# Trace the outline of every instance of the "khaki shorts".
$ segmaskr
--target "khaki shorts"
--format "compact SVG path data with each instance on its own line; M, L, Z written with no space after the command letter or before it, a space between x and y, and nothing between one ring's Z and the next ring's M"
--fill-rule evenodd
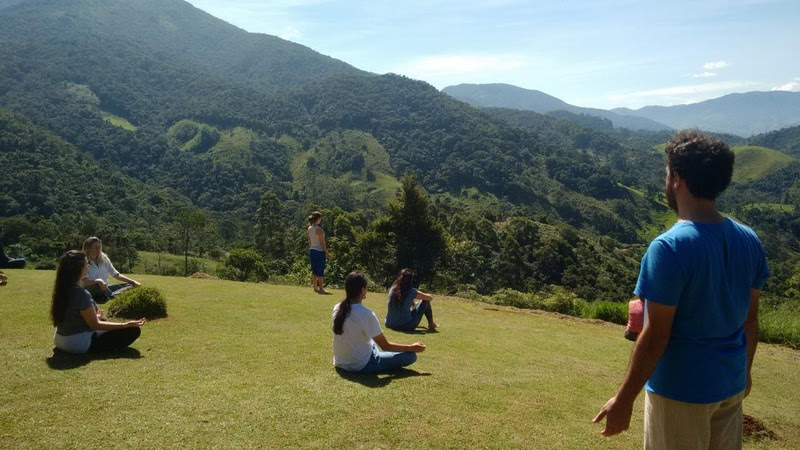
M688 403L669 399L650 392L646 392L644 422L644 448L653 450L672 449L702 449L737 450L742 448L742 438L743 425L742 406L744 391L717 403L705 404Z

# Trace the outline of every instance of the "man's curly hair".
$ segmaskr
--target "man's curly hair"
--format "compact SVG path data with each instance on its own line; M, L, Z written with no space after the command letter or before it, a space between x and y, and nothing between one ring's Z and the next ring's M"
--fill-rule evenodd
M690 193L695 197L713 200L719 196L729 185L733 172L735 157L729 146L719 139L696 130L685 130L678 132L667 144L665 150L668 166L672 175L679 174L686 182Z

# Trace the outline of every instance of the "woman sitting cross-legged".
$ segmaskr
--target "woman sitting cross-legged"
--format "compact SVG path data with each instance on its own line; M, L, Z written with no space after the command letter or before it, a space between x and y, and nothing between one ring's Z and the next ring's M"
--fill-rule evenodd
M87 238L84 242L83 247L83 251L88 258L90 264L88 273L81 281L82 286L86 288L97 303L105 303L115 295L127 289L140 286L140 283L119 273L114 267L107 255L102 250L102 241L97 237L92 236ZM124 283L114 285L110 285L108 281L109 274Z
M333 310L333 325L334 337L333 342L334 366L345 371L361 373L380 373L394 371L414 363L417 358L416 353L424 351L426 347L423 343L417 342L411 345L405 345L389 342L384 335L377 318L373 312L361 304L367 294L367 278L361 271L354 271L347 275L345 282L346 299L336 305Z
M90 352L107 351L127 347L140 336L140 327L145 323L145 319L120 323L115 323L101 320L102 311L98 309L89 292L78 284L87 275L89 266L88 260L83 252L72 250L67 252L60 258L51 302L51 318L55 327L54 343L57 348L66 352L80 354Z
M385 325L392 330L407 332L414 331L420 323L423 316L427 319L429 331L437 328L437 324L433 320L433 316L431 304L432 296L413 287L414 273L408 269L403 269L390 288L388 295L387 315L385 321ZM414 300L420 300L415 305Z

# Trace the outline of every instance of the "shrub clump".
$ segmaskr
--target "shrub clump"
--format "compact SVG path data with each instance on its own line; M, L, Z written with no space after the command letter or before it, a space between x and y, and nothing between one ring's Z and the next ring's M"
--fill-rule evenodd
M251 249L245 249L240 248L233 249L225 259L222 265L218 267L217 273L220 278L238 281L267 281L269 277L267 268L261 255L257 252Z
M540 309L541 305L536 298L534 294L520 292L512 289L505 288L499 290L493 296L488 297L488 301L493 304L528 309Z
M34 266L35 270L56 270L57 266L57 264L53 261L40 261Z
M760 325L759 338L760 342L780 344L796 349L800 349L800 314L791 310L791 307L783 306L777 309L760 308L759 325Z
M157 289L150 287L139 287L124 292L114 299L109 307L108 312L110 316L131 319L138 319L144 317L149 320L167 317L166 301L163 295Z
M591 312L591 318L597 319L622 325L626 325L628 317L627 303L601 301L595 303L593 310Z
M579 297L565 288L558 286L551 286L542 294L544 297L541 303L541 309L546 311L559 313L574 316L580 316L582 308Z

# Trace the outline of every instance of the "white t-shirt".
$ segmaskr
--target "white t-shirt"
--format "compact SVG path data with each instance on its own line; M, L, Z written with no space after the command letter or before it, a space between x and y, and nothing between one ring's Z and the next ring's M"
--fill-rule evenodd
M119 272L116 270L107 256L104 254L99 258L101 263L96 264L91 259L88 272L88 280L94 280L100 278L108 285L108 281L109 275L115 277L119 276Z
M350 313L345 320L343 326L343 331L341 335L334 334L333 345L333 364L337 367L349 371L358 371L364 368L368 362L372 353L373 337L382 334L381 326L375 314L361 304L352 304ZM333 317L335 317L339 304L333 308Z

